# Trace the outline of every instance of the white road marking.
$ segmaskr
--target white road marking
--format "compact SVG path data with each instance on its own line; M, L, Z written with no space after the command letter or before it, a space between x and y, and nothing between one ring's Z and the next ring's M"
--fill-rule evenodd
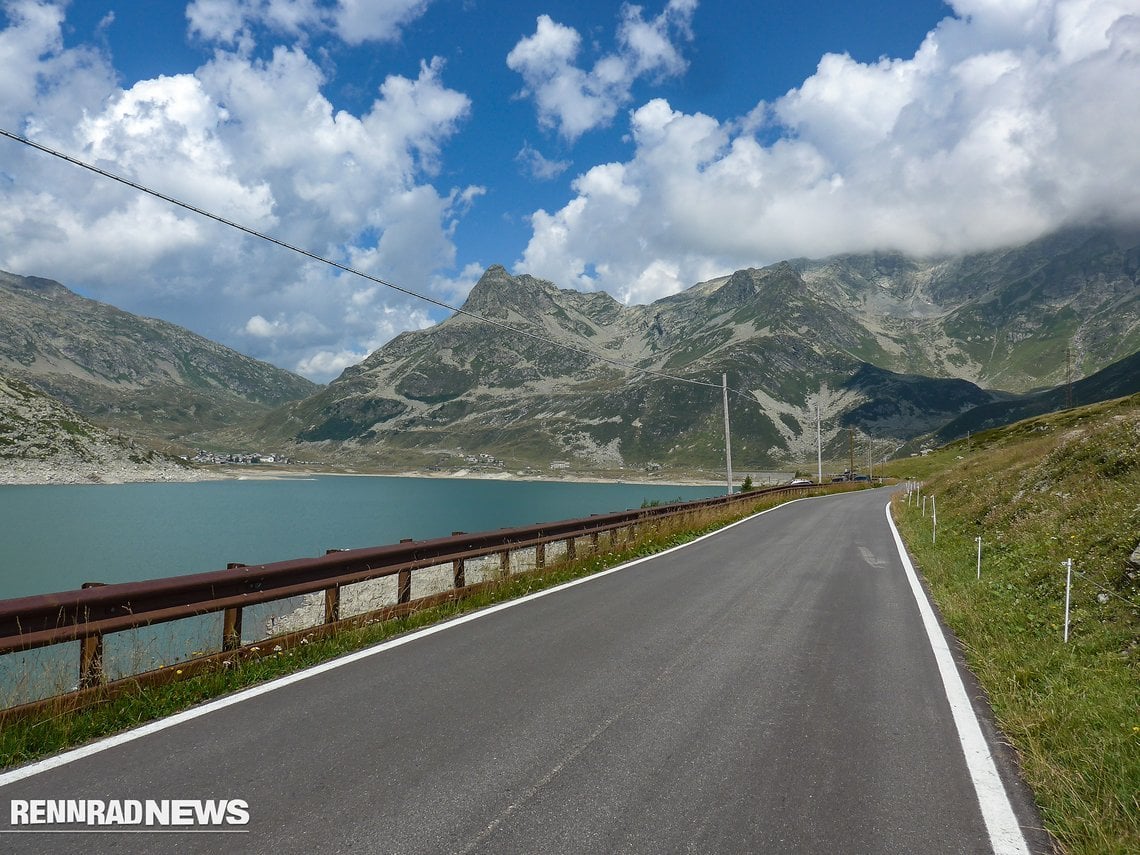
M865 546L859 545L857 548L863 560L869 565L874 568L879 569L885 568L887 564L886 560L877 557Z
M889 502L886 506L886 516L937 663L965 757L966 762L995 855L1028 855L1029 851L1014 810L999 775L944 634L918 578L891 515Z

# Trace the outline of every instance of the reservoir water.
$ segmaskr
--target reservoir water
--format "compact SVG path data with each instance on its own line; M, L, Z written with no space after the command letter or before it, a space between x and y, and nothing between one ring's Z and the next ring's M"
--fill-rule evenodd
M0 486L0 599L73 589L88 581L114 583L223 569L229 561L253 564L324 554L327 549L378 546L407 538L424 539L448 535L455 530L474 532L639 507L645 501L701 498L721 493L724 487L479 480L471 479L321 476L303 479L214 481L197 483L51 486Z
M379 546L408 538L421 539L551 521L640 507L643 502L701 498L717 494L724 488L653 485L372 477L325 476L282 480L233 480L177 484L0 486L0 599L71 590L88 581L115 583L223 569L230 562L255 564L324 554L328 549ZM221 636L221 613L115 633L104 637L104 671L111 678L145 671L218 649ZM79 643L70 643L0 656L0 708L67 691L76 686ZM272 622L286 618L306 601L297 597L245 608L243 639L247 644L275 634Z

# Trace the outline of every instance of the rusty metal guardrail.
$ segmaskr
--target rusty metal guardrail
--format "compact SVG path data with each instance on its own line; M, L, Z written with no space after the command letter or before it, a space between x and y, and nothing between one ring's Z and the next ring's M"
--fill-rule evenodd
M474 534L458 532L448 537L351 550L333 550L323 556L255 565L232 564L224 570L144 581L113 584L88 583L77 590L0 601L0 655L75 641L80 641L79 689L97 686L104 680L102 669L104 635L223 611L222 652L241 648L242 609L254 605L324 591L324 624L340 621L340 590L345 586L396 575L397 581L396 603L412 605L411 578L414 571L452 564L454 591L469 587L465 578L465 562L499 554L502 569L509 572L511 552L535 549L535 568L543 568L547 544L565 542L564 556L575 558L577 540L588 536L596 549L600 534L775 494L803 494L814 489L806 487L776 487L747 493Z

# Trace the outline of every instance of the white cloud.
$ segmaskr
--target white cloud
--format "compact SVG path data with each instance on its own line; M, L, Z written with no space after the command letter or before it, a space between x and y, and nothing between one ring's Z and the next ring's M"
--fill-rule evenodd
M49 4L25 2L5 6L9 25L0 32L0 56L8 73L0 77L0 113L6 126L169 195L322 255L383 274L415 290L450 287L440 273L455 266L454 229L483 191L481 187L434 188L444 147L468 118L470 99L443 83L443 62L424 61L416 78L391 75L384 80L372 104L358 115L335 109L323 93L327 77L301 46L278 46L265 58L254 58L242 48L216 51L212 60L195 72L140 81L120 89L109 57L89 49L64 47L61 9ZM433 322L422 307L386 288L361 297L373 285L32 151L7 141L0 173L0 202L7 213L0 221L0 266L17 273L51 277L131 311L167 318L256 356L326 381L340 354L363 354L405 328ZM298 2L245 4L281 21L332 5ZM198 2L192 11L220 22L235 4ZM398 4L339 4L336 9L360 14L395 9Z
M245 326L245 331L249 334L261 338L272 338L282 333L286 327L281 321L271 322L260 315L254 315L247 322Z
M13 25L0 33L0 68L11 70L36 67L40 56L50 52L58 52L61 46L60 26L63 16L61 9L29 0L9 4L5 10ZM10 126L12 117L27 109L35 101L37 76L6 71L0 78L0 112L6 124Z
M522 94L535 100L541 126L558 129L567 140L574 141L585 132L610 123L620 108L629 102L631 87L638 78L675 76L685 71L686 63L673 41L674 37L691 38L690 24L697 0L672 0L656 18L646 22L641 6L623 5L617 36L618 51L602 56L588 72L575 64L581 48L581 35L574 29L556 22L549 15L539 15L535 33L520 40L507 56L507 65L523 77L525 87Z
M316 30L335 33L345 43L355 45L371 41L390 41L398 38L403 27L423 14L430 0L302 0L195 0L188 5L186 14L192 32L205 40L233 46L241 44L251 38L250 28L259 26L290 37L304 37Z
M649 300L716 273L797 256L891 248L921 254L982 249L1027 240L1066 224L1104 219L1140 222L1140 149L1133 142L1140 137L1140 20L1134 3L1117 0L959 0L952 5L959 16L945 19L910 58L861 63L845 55L825 55L813 76L785 96L734 122L678 112L663 100L653 100L629 114L634 152L629 161L593 167L574 182L575 197L559 210L534 212L531 239L516 268L582 288L603 288L629 301Z
M546 157L538 150L531 146L528 142L524 141L523 146L517 154L515 160L522 165L529 176L539 180L552 180L565 172L572 164L567 160L553 160Z
M327 380L333 379L348 367L360 363L372 352L403 331L410 329L425 329L433 325L434 321L421 309L406 311L389 307L384 313L373 318L370 323L371 334L361 340L361 346L357 348L323 349L309 355L296 364L295 370L302 375ZM344 320L350 323L357 319L348 311Z
M322 350L302 360L297 366L296 371L304 376L311 377L335 378L346 368L360 363L369 353L364 350L358 351L348 350L332 351Z
M488 266L477 261L466 264L457 277L447 277L437 276L433 278L432 287L433 292L441 295L444 301L456 306L461 305L474 287Z

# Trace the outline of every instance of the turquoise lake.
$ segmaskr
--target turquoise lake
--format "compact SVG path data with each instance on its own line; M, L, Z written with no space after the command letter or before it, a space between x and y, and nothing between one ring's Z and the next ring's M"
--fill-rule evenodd
M396 542L403 538L424 539L449 535L454 530L474 532L640 507L645 500L695 499L720 494L722 487L411 478L322 476L304 479L211 481L198 483L52 486L0 486L0 599L75 589L86 581L112 583L223 569L229 561L252 564L324 554L327 549L368 547Z

